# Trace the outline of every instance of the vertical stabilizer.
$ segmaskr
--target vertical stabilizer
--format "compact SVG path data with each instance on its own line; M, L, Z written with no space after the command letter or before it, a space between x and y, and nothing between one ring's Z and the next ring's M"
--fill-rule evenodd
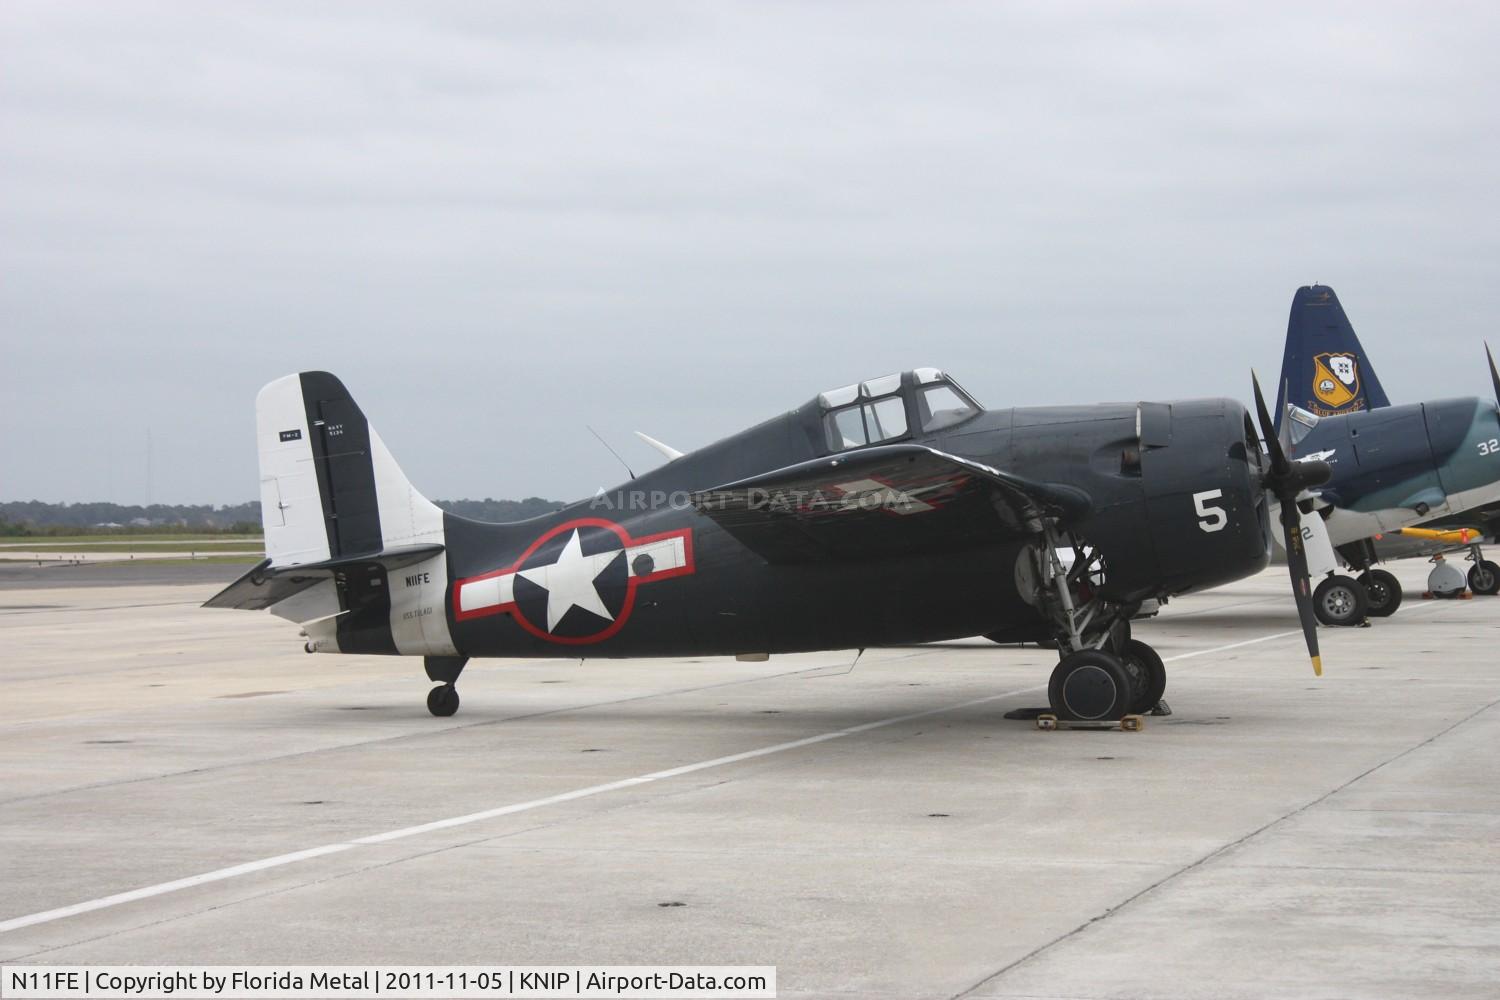
M368 555L403 546L443 542L443 513L413 488L340 380L326 372L306 372L277 379L263 388L256 402L262 514L267 556L274 568Z
M264 608L303 625L310 651L454 655L445 612L448 580L443 512L414 489L341 382L326 372L302 372L267 384L257 397L256 416L262 513L267 560L208 602L213 607Z
M1300 287L1294 297L1288 323L1275 418L1279 433L1288 403L1317 416L1335 415L1391 405L1332 287L1315 285Z

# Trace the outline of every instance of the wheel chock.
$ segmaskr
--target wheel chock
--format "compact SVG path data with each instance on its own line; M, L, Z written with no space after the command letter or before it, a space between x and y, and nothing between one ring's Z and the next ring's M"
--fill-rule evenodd
M1043 731L1056 731L1061 729L1098 730L1118 729L1125 732L1139 732L1145 728L1145 721L1143 716L1136 714L1125 715L1116 723L1105 722L1071 721L1059 720L1055 714L1043 713L1035 719L1036 729Z

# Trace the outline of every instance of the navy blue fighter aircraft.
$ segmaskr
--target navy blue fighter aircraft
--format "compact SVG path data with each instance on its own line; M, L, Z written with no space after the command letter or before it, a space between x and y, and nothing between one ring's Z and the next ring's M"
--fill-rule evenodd
M1128 622L1146 602L1235 581L1265 567L1271 544L1267 491L1279 501L1299 613L1314 668L1321 670L1295 496L1327 479L1327 465L1286 459L1256 385L1259 424L1269 456L1245 407L1226 399L985 410L947 374L928 367L826 391L797 408L672 461L609 492L525 523L480 523L443 512L414 490L339 379L320 371L287 376L262 389L255 410L267 559L208 602L209 607L265 609L301 625L308 651L421 655L432 682L427 708L442 717L458 710L457 679L470 657L737 655L870 647L995 634L1055 642L1061 658L1048 686L1051 708L1063 718L1103 721L1157 706L1167 681L1161 659L1147 644L1128 638Z
M1327 461L1333 470L1330 482L1302 502L1322 514L1304 525L1314 579L1323 575L1315 600L1318 616L1325 624L1358 624L1366 615L1389 616L1401 605L1402 591L1394 575L1375 566L1382 560L1467 547L1475 564L1468 581L1477 594L1500 592L1500 567L1484 559L1478 541L1492 532L1500 507L1500 375L1491 356L1488 363L1497 402L1471 397L1392 406L1333 288L1316 285L1301 287L1295 294L1288 324L1278 402L1278 437L1290 455ZM1338 574L1339 563L1361 574L1357 580Z

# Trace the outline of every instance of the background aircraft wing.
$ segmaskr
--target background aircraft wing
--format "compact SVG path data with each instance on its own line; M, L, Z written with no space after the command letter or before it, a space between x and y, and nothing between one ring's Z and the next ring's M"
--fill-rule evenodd
M976 462L913 443L875 447L795 465L693 494L694 507L772 563L862 558L941 550L1040 534L1045 519L1062 529L1087 515L1092 505L1086 493L1073 487L1029 481Z

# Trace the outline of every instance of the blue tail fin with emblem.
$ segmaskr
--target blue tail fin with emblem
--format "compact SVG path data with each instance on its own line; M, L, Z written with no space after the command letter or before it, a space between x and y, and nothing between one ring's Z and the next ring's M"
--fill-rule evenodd
M1313 285L1298 288L1290 310L1275 418L1279 433L1288 403L1322 417L1391 405L1332 287Z

